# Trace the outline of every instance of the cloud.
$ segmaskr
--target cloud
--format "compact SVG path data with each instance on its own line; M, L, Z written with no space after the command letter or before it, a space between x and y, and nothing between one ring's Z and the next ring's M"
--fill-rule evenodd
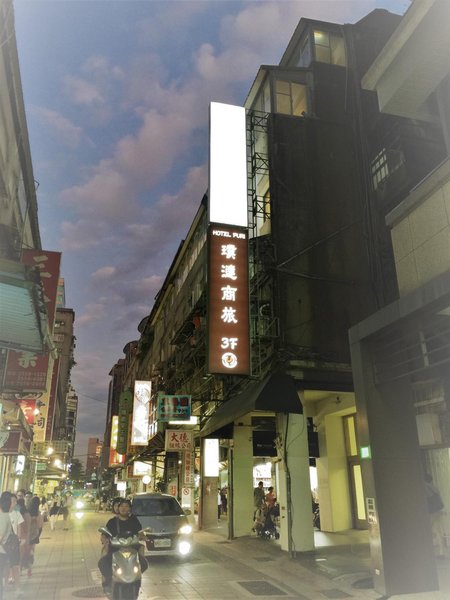
M67 118L62 115L58 112L44 107L33 106L29 108L29 112L37 116L40 122L52 130L63 144L71 148L77 148L84 136L84 133L82 128L74 124Z
M117 272L117 268L113 266L105 266L100 268L91 275L91 280L94 282L105 280L109 280L115 276Z
M66 93L75 104L85 105L104 104L105 100L98 87L85 79L73 76L66 76L64 79Z
M107 316L105 303L97 302L99 303L91 303L87 304L84 314L79 317L77 317L76 322L78 327L82 327L89 324L90 325L95 322L102 320Z

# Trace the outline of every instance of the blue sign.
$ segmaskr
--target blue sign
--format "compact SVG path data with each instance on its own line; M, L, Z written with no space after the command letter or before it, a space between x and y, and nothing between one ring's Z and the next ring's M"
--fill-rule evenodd
M157 401L157 419L162 422L175 421L186 421L190 419L191 415L191 395L171 395L159 394Z

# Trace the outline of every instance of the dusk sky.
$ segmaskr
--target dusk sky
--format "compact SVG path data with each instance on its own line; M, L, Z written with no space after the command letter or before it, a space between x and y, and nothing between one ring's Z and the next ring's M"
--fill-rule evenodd
M108 374L127 342L139 338L137 325L149 312L179 243L183 238L207 188L208 107L211 101L242 105L260 64L277 64L301 16L340 23L353 23L375 8L385 8L402 15L411 3L407 0L288 0L265 1L203 0L120 0L15 0L16 34L35 179L38 183L39 218L43 249L62 252L62 274L66 283L66 306L75 309L76 363L71 377L79 397L76 455L87 454L87 437L103 437L109 378Z

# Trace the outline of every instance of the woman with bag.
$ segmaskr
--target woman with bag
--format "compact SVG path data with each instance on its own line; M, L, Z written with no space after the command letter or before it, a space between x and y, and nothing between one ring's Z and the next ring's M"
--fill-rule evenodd
M12 531L11 521L10 519L9 512L11 504L11 495L3 493L0 497L0 600L3 600L3 581L7 566L7 553L5 547Z
M25 505L24 497L18 497L17 504L19 506L20 512L24 520L21 527L20 532L20 565L21 569L28 568L29 557L30 551L30 527L31 519L30 514L28 510Z
M11 493L11 505L9 514L13 532L13 543L7 545L11 547L8 552L9 574L8 583L15 585L16 593L18 593L18 591L20 580L20 533L24 520L17 505L17 496ZM10 492L5 492L3 493L7 494Z
M40 512L40 501L38 497L34 496L31 501L29 510L30 516L30 531L29 535L30 541L30 547L28 561L28 576L32 576L32 566L34 562L35 545L39 544L43 525L43 518Z

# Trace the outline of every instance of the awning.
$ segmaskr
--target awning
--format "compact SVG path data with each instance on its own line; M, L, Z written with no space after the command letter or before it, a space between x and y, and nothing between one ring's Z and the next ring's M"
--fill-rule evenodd
M11 349L42 353L45 349L45 344L48 331L47 313L39 274L34 270L19 262L6 259L0 259L0 304L2 315L0 321L0 346Z
M143 448L141 452L130 459L126 464L129 464L135 461L142 461L150 458L164 451L165 447L165 434L161 432L158 432L149 440L147 446Z
M232 430L231 423L244 415L254 411L270 411L276 413L286 413L303 414L303 408L293 378L285 373L274 373L263 380L250 386L242 392L225 402L214 412L200 432L200 437L232 437Z

